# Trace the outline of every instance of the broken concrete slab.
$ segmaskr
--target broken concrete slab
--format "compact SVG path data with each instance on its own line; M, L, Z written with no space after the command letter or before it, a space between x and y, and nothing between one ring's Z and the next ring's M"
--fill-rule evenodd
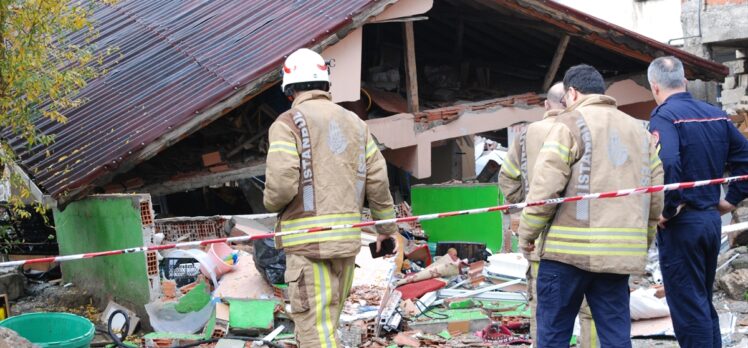
M216 291L214 296L226 299L269 299L274 298L274 290L265 280L257 270L254 263L253 257L246 254L239 258L234 271L226 274L222 278ZM249 284L253 286L246 286Z
M8 300L13 301L23 296L26 279L17 269L13 269L13 270L3 274L0 274L0 294L7 294Z
M743 299L748 289L748 269L738 269L719 278L718 285L727 295L729 297L735 300Z

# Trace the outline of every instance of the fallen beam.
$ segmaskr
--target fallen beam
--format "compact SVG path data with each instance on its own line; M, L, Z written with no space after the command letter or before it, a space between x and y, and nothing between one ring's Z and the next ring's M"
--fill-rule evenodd
M232 169L217 173L210 173L208 172L191 177L183 178L146 186L137 191L145 193L149 193L154 196L164 195L191 190L204 187L224 184L228 182L251 178L265 174L265 170L266 166L264 162L236 169Z
M559 42L550 66L546 75L544 81L542 88L543 91L547 91L550 87L558 71L561 62L565 54L566 49L570 40L570 36L568 34L564 34Z

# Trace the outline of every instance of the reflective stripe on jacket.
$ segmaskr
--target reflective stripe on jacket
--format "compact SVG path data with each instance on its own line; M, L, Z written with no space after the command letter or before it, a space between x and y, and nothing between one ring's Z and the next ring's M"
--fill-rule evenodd
M385 161L366 125L357 115L331 102L329 93L320 91L309 91L301 94L295 99L291 110L280 115L270 128L264 199L265 207L272 212L280 212L279 231L285 231L325 226L353 224L361 221L361 212L365 196L375 219L387 219L395 217ZM360 250L360 229L339 229L335 230L292 235L276 238L276 247L285 249L289 252L315 259L322 259L355 256ZM378 227L378 232L388 234L396 232L396 225L387 225Z

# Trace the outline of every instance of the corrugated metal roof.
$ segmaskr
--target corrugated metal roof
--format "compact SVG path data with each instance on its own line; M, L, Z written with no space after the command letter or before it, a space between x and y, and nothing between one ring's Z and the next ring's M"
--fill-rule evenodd
M61 124L44 120L39 123L39 129L46 134L55 134L56 141L47 148L37 147L28 152L21 138L10 142L22 160L21 164L43 191L57 198L66 191L76 194L96 179L144 158L131 158L160 137L183 126L206 110L274 71L282 62L283 57L299 47L319 47L337 41L330 38L356 24L355 17L379 14L393 0L259 1L142 1L121 1L112 6L101 6L96 9L93 19L100 33L97 43L99 53L113 46L119 51L109 56L104 65L111 70L105 76L93 81L82 91L81 96L89 101L81 107L66 113L69 122ZM199 128L185 129L181 137ZM253 89L254 94L264 87L260 84ZM202 120L201 127L213 120Z
M37 124L44 134L55 134L56 141L48 147L26 148L22 139L11 139L11 144L21 159L21 165L43 191L65 201L89 192L95 185L104 185L116 174L126 171L216 119L224 112L276 82L279 77L275 72L285 55L300 47L310 47L320 50L398 0L288 0L220 1L123 0L112 6L99 5L93 16L101 35L95 40L100 53L113 46L120 50L106 58L104 66L110 72L91 83L80 93L89 103L67 113L68 121L65 125L44 120ZM579 35L596 44L639 59L664 54L673 54L684 60L693 77L715 78L726 74L726 68L578 12L552 1L534 0L480 0L481 3L504 7L545 21L575 35ZM70 38L82 42L81 34Z
M552 0L487 0L481 2L518 12L553 25L571 35L580 37L594 44L647 63L652 59L660 56L671 55L683 60L687 76L692 79L713 80L720 80L729 74L729 69L722 64L705 59L624 28L587 14Z

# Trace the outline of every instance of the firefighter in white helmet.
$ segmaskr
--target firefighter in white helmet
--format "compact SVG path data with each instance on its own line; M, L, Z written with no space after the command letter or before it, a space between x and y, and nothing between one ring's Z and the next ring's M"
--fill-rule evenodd
M355 114L332 102L329 90L330 67L318 53L308 49L299 49L287 58L282 68L282 90L293 102L291 109L279 116L270 129L264 197L264 205L270 212L279 212L279 230L284 231L361 222L362 206L366 197L374 219L389 219L395 216L390 192L385 161L364 122ZM352 284L355 257L361 249L360 229L342 229L285 236L275 239L276 247L285 249L287 256L285 277L291 302L287 309L295 324L295 333L300 347L341 347L336 333L340 314ZM398 230L395 225L384 225L378 228L380 243Z

